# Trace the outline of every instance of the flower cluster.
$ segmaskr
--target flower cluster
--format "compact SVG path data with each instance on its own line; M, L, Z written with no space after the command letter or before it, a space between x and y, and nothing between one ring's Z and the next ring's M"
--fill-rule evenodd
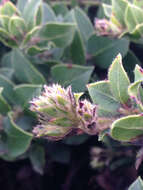
M63 139L65 136L69 135L85 133L90 134L97 134L96 123L97 118L96 111L96 106L90 103L89 101L85 100L79 100L80 95L72 93L72 91L71 86L70 86L65 89L61 87L61 86L57 84L53 84L52 86L44 86L44 90L39 97L35 98L31 101L31 105L30 109L38 114L39 121L39 125L38 125L33 129L33 133L38 137L47 137L48 139L55 140Z

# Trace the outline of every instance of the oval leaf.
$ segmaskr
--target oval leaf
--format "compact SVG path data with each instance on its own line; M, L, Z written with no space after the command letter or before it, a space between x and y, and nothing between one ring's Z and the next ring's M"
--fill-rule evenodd
M9 113L7 118L4 121L4 129L7 135L7 142L6 142L8 150L8 155L12 156L10 157L15 157L19 156L25 152L29 147L33 136L32 134L25 131L18 127L14 122L12 117L12 113Z
M92 83L87 86L88 88L89 93L93 102L94 103L99 105L99 109L100 108L107 111L107 112L111 112L113 114L120 114L117 111L120 106L120 105L117 101L113 96L110 90L109 81L102 81L98 82Z
M14 73L17 79L22 82L36 84L42 84L46 83L46 82L43 76L39 72L30 62L23 54L20 50L16 49L14 51L13 49L12 58L12 64L15 71L15 73Z
M21 105L23 107L24 107L29 104L29 101L33 99L35 97L39 95L40 95L40 94L42 87L41 85L36 85L25 84L21 85L17 85L14 89L17 100L17 103Z
M143 135L143 116L139 115L130 115L132 116L128 116L117 120L112 124L111 129L111 134L112 138L113 138L120 141L129 141L141 135Z
M89 38L87 46L87 52L92 56L95 61L96 65L97 65L102 68L108 68L108 67L112 62L112 61L116 55L120 52L123 58L127 53L128 51L129 41L125 39L113 39L105 37L100 36L96 36L95 34Z
M115 59L112 64L109 70L108 76L109 82L110 80L110 85L112 93L117 100L121 103L123 104L127 103L127 102L129 98L128 91L127 92L128 88L128 87L130 83L127 75L123 67L122 63L122 59L120 53Z
M94 68L92 67L87 67L76 65L69 65L61 64L59 65L53 66L51 71L52 73L52 75L55 81L56 82L60 83L62 85L66 86L71 85L74 92L81 92L85 90L85 86L89 81L89 80Z
M39 32L39 36L41 40L45 40L54 42L57 47L64 47L68 45L72 42L75 30L75 24L65 23L48 23L42 27L41 28Z

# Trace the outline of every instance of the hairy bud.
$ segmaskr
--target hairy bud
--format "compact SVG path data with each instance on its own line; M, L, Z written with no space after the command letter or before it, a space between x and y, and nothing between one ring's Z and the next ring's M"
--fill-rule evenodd
M123 32L121 28L122 27L120 27L116 25L110 21L106 19L97 19L96 17L95 21L95 25L96 31L98 35L107 36L114 36L114 37L118 36Z
M31 101L31 105L30 109L38 114L39 121L39 125L38 125L33 129L33 133L38 137L46 137L49 139L54 140L58 140L63 138L68 135L76 134L80 134L84 132L90 134L97 134L96 125L96 118L97 120L96 111L96 106L91 104L89 101L85 100L79 100L80 96L74 95L70 86L65 89L61 87L61 86L57 84L53 84L52 86L44 86L44 90L39 97L35 98Z

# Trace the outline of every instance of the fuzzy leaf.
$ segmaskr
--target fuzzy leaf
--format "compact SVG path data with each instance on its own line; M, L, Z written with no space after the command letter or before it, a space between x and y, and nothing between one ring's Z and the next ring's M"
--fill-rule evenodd
M10 106L3 97L2 94L1 94L3 89L1 87L0 90L0 114L5 114L12 109L11 108Z
M23 13L23 17L26 22L27 26L28 24L28 29L31 30L35 25L36 24L35 17L37 13L39 7L41 3L41 0L35 0L37 1L33 0L31 0L27 2L24 8Z
M9 79L13 79L12 78L14 71L13 69L5 67L1 67L3 68L0 68L0 75L2 75Z
M135 81L142 80L143 80L143 69L138 65L136 65L134 72L135 77Z
M6 142L8 150L8 155L10 155L12 157L16 157L24 153L29 147L33 136L29 133L23 130L17 126L14 122L12 117L12 113L9 113L7 118L5 118L4 123L4 129L7 135L7 140Z
M18 0L17 3L17 7L20 12L24 12L23 11L25 7L28 2L28 0Z
M127 75L123 67L122 63L122 59L120 53L115 59L110 67L109 71L108 76L110 83L111 91L113 95L119 102L123 104L127 103L127 102L129 98L128 92L127 90L130 83Z
M143 188L143 179L142 181L141 177L138 177L134 183L130 186L128 190L142 190Z
M8 30L9 27L9 23L10 17L6 15L0 15L0 24L2 25L3 29L7 31L8 33L9 29Z
M75 24L67 23L56 23L52 22L54 23L48 23L42 27L41 28L39 32L39 36L41 40L45 40L54 42L57 47L64 47L68 45L72 42L75 30Z
M143 90L141 85L142 81L143 80L139 80L133 83L129 86L128 91L129 95L133 98L135 98L136 101L139 106L140 106L141 110L143 110L143 104L142 106L143 100Z
M16 13L18 12L16 8L13 3L12 3L9 1L7 2L2 6L0 8L0 14L5 15L11 16Z
M35 144L34 145L33 144L29 153L30 160L35 171L42 175L43 175L44 171L45 161L46 163L45 156L45 152L44 147L40 146L42 145Z
M112 6L104 3L102 4L105 15L110 18L112 13Z
M125 21L129 31L131 33L133 32L136 26L137 25L142 23L143 21L143 13L142 9L130 3L128 3L128 6L126 10L125 17ZM142 35L141 33L140 35Z
M44 78L41 74L30 62L22 53L20 50L16 49L14 51L13 49L12 58L12 64L15 71L15 73L14 73L17 79L22 82L34 84L42 84L46 83L45 79Z
M85 50L84 45L82 39L78 30L75 32L75 35L72 43L70 49L72 59L74 64L85 64L86 62L85 54Z
M40 94L42 87L41 85L34 85L28 84L24 84L22 85L17 85L14 89L17 100L18 105L19 104L23 107L24 107L29 104L29 101L33 99L35 97L39 95L40 95Z
M3 87L2 95L8 102L9 103L11 104L15 102L15 94L13 88L14 88L14 84L8 79L4 76L2 75L0 75L0 87Z
M22 44L23 46L27 44L25 43L27 43L36 35L40 28L41 27L35 26L37 27L34 27L31 31L27 33L23 40Z
M129 41L125 39L113 39L105 37L100 36L96 36L94 33L89 39L87 45L87 52L92 56L95 61L96 65L97 65L102 68L108 68L115 56L120 52L123 58L127 53L128 51Z
M46 24L48 22L53 22L57 20L56 17L55 13L54 12L48 4L43 2L42 5L42 24Z
M120 105L117 101L113 96L110 90L109 81L102 81L98 82L92 83L87 86L88 88L89 93L93 102L94 103L98 105L99 107L100 108L112 114L118 114L118 112L117 111L120 106Z
M122 0L112 0L112 14L115 16L119 23L124 26L125 24L124 19L125 15L125 11L128 4L126 1Z
M137 24L135 28L131 34L132 34L133 38L137 39L141 37L142 37L143 31L143 23L141 24Z
M21 38L23 34L24 35L26 31L26 25L24 19L21 18L17 16L14 16L10 18L9 25L9 32L14 36L19 36L20 34Z
M134 69L137 64L140 65L141 65L141 63L139 59L138 59L134 53L134 51L133 53L130 49L125 57L124 56L123 62L124 68L126 71L132 83L133 80L134 82L134 72L133 74Z
M83 11L80 8L76 7L76 8L72 10L66 15L64 20L67 22L72 22L76 24L77 26L77 28L81 35L83 42L86 43L90 37L95 31L90 21Z
M66 5L62 2L56 2L55 5L54 3L52 7L56 15L59 16L60 15L65 16L68 12L69 11Z
M114 122L113 123L111 127L111 134L112 138L113 138L120 141L129 141L141 135L143 135L143 129L142 125L143 121L143 116L139 115L133 115L125 117L119 119Z
M91 22L84 12L83 10L78 7L77 6L74 10L74 14L76 22L78 26L80 32L83 38L84 42L88 42L87 41L91 35L95 32L95 30L91 23Z
M60 83L62 85L66 86L71 85L74 92L81 92L85 90L85 86L88 82L92 73L92 72L94 68L92 67L87 67L76 65L69 65L61 64L59 65L53 66L51 71L52 73L52 75L55 81L56 82ZM63 74L64 72L64 76Z
M3 43L5 43L3 44L9 47L14 48L18 46L17 42L13 39L12 38L7 31L1 28L0 29L0 41Z

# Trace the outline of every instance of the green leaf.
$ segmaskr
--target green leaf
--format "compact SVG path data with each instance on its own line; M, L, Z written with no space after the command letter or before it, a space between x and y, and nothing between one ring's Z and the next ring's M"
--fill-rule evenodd
M130 34L130 39L136 42L137 42L138 39L142 37L143 29L143 23L139 24L137 24L132 32L130 32L131 36Z
M9 23L10 17L6 15L0 15L0 24L2 25L3 29L7 31L8 32L9 31L8 26L9 28Z
M12 38L7 31L1 28L0 29L0 41L5 45L9 47L14 48L18 46L17 41L13 39Z
M2 96L11 104L15 102L15 95L13 90L14 86L14 84L8 79L4 76L2 75L0 75L0 87L3 87Z
M51 71L54 81L60 83L62 85L66 86L71 85L74 92L81 92L85 90L85 86L89 81L89 80L94 68L92 67L87 67L76 65L69 65L61 64L59 65L53 66Z
M132 184L129 188L128 190L142 190L143 188L143 179L142 181L141 177L138 177L134 183L132 183Z
M80 32L84 42L87 42L90 37L94 32L95 34L95 30L91 23L89 19L84 12L79 8L77 7L74 9L66 15L65 20L65 21L72 22L76 23L78 28Z
M6 117L3 123L4 125L4 129L7 135L7 141L8 155L12 156L10 157L15 157L19 156L25 152L29 147L33 136L32 135L32 134L25 131L18 127L14 122L12 117L12 113L10 112L8 115L7 119Z
M28 0L18 0L17 2L17 6L18 10L22 13L25 7L28 2Z
M16 119L16 123L19 127L25 131L32 131L33 127L34 124L35 126L35 117L33 117L30 116L31 112L30 113L27 109L24 113L25 114L18 115L20 116ZM32 115L34 116L34 114Z
M38 84L45 84L46 82L43 76L39 72L30 62L23 54L20 50L16 49L14 51L13 49L12 58L12 64L15 71L15 75L18 80L24 83L25 81L25 83Z
M104 3L102 4L105 15L109 18L111 17L112 11L112 6Z
M4 54L1 60L1 66L3 67L7 67L12 69L11 60L11 51L9 52Z
M54 11L57 16L60 15L64 16L68 13L68 9L66 5L65 4L61 2L56 2L58 3L55 3L52 7Z
M76 31L75 34L73 41L70 47L71 57L73 61L74 64L85 64L86 62L85 54L85 50L83 42L79 32L80 31Z
M105 37L97 36L94 34L89 38L87 46L87 50L88 54L89 54L94 57L93 58L96 64L97 65L102 68L108 68L115 56L120 52L123 58L126 54L127 54L129 46L129 41L125 39L113 39Z
M95 30L91 23L89 19L83 11L83 10L78 7L77 6L74 10L74 13L77 24L83 38L85 42L89 39L89 38L95 31Z
M35 56L36 55L44 52L50 50L50 47L46 46L48 47L43 48L39 48L39 47L34 45L34 46L29 47L26 52L27 54L31 56ZM50 46L50 45L49 44L49 46Z
M42 24L46 24L48 22L53 22L57 20L56 17L55 13L54 12L51 8L47 3L42 3Z
M112 0L112 13L116 18L119 22L120 24L121 22L121 25L125 26L125 20L124 22L125 12L126 8L128 4L129 3L124 0Z
M23 40L22 45L23 46L27 44L32 38L33 37L36 35L40 28L41 27L37 26L35 27L34 27L31 31L26 34Z
M45 151L43 146L36 144L32 145L32 146L29 153L29 157L33 167L35 171L42 175L44 174L44 167L46 162L45 157Z
M14 71L13 69L5 67L1 67L3 68L0 68L0 75L2 75L9 79L13 79L12 78Z
M142 81L143 80L139 80L133 83L129 86L128 91L129 95L134 97L138 97L139 89L140 85Z
M130 33L132 33L136 27L136 25L143 23L143 13L142 9L134 5L129 3L127 9L126 8L125 18L126 26L127 26ZM142 35L141 33L140 35Z
M5 15L11 16L16 13L18 13L18 11L14 5L14 4L9 1L7 2L2 6L0 8L0 14Z
M26 22L27 25L29 30L31 30L35 25L36 24L35 17L37 14L37 12L41 3L41 0L35 0L37 1L33 0L31 0L27 2L22 13L23 13L23 17Z
M119 119L114 122L113 123L111 127L111 134L112 138L113 138L120 141L129 141L141 135L143 135L142 125L143 121L143 116L141 115L132 115L130 116L124 117Z
M5 114L12 109L11 108L10 106L3 97L2 94L1 94L3 89L1 87L0 90L0 114Z
M39 35L40 39L45 41L45 40L54 42L57 47L63 47L67 46L72 42L75 30L75 24L67 23L48 23L42 27L41 28L39 32Z
M127 75L123 67L122 62L122 58L120 54L115 58L115 59L110 67L108 75L108 79L109 77L111 91L113 95L119 102L123 104L127 103L127 102L129 98L128 92L127 90L130 83Z
M120 114L117 111L120 106L120 105L117 101L113 96L110 90L110 86L109 81L102 81L98 82L92 83L87 86L88 88L89 93L92 100L95 105L96 103L99 107L99 110L101 107L101 109L106 111L107 112L112 113L110 114L115 115Z
M139 80L135 82L130 85L128 89L128 92L132 99L133 98L134 98L139 106L140 106L140 108L143 112L143 103L142 105L143 101L143 90L141 85L142 81L143 80Z
M10 18L9 25L9 31L11 35L15 36L19 37L18 36L22 37L22 35L24 35L26 31L26 25L24 19L21 18L17 16L13 16Z
M21 105L23 107L27 106L28 105L30 100L31 100L35 97L39 95L40 95L40 94L42 87L41 85L35 85L27 84L23 84L21 85L17 85L14 89L17 100L17 103Z
M38 8L37 12L36 13L36 21L35 25L37 25L37 26L42 24L42 18L43 14L42 9L42 3Z
M143 69L138 65L136 65L134 72L135 77L135 81L142 80L143 80Z

